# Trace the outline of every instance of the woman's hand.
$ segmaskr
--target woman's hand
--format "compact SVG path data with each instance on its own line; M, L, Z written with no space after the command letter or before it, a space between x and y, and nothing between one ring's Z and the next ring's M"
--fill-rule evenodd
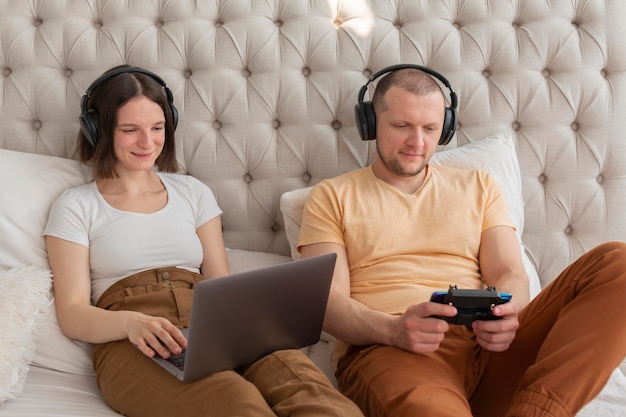
M153 357L157 354L162 357L168 359L172 354L177 355L187 348L187 341L182 332L167 319L159 317L154 317L139 313L134 313L129 322L128 339L142 352L149 357Z

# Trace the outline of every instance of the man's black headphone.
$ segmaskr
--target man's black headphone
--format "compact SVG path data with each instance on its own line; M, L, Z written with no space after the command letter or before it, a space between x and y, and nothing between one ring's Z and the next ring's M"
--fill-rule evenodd
M440 145L447 145L453 136L457 126L457 97L446 78L438 72L423 66L410 64L399 64L386 67L372 75L369 79L366 84L361 87L358 96L358 102L355 106L355 116L357 128L360 136L362 140L371 140L376 139L376 119L372 101L363 101L365 94L370 83L384 74L406 68L412 68L420 70L436 78L448 88L450 92L450 106L445 109L444 122L441 136L438 143Z
M92 147L95 147L98 140L98 115L96 109L88 109L88 102L94 90L107 81L116 76L125 73L141 73L149 76L158 82L164 89L169 107L172 115L173 127L175 129L178 122L178 113L173 101L173 95L171 91L166 85L164 80L154 73L139 67L123 67L107 72L98 78L89 86L81 100L81 113L79 119L81 129L85 137Z

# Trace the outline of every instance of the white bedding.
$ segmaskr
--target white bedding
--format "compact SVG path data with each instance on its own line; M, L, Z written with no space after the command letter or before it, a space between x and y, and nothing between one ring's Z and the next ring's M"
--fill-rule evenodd
M82 375L70 374L32 366L29 373L24 391L17 400L10 400L0 406L0 415L15 417L68 417L72 416L91 417L101 417L120 416L107 406L100 395L95 381L95 377ZM626 417L626 378L620 371L616 370L611 378L611 382L594 401L588 404L576 417Z
M0 406L0 415L15 417L68 417L72 416L89 417L110 417L119 415L108 407L102 398L93 376L64 373L35 366L31 366L24 390L17 399L7 401Z
M626 376L617 368L613 373L608 383L598 396L578 413L576 417L626 417Z

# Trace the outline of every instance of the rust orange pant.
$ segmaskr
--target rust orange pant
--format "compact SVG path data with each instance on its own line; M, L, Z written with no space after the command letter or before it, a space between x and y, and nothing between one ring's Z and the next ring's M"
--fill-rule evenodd
M94 350L93 361L99 386L107 403L115 410L127 416L155 417L246 416L363 416L357 406L337 391L325 376L301 350L286 350L275 352L240 370L219 372L199 381L185 383L178 380L138 350L127 340L97 345ZM115 284L100 297L97 306L111 310L130 310L165 317L180 328L186 327L188 322L194 284L201 279L200 275L177 268L163 268L138 273Z
M570 266L519 313L520 326L513 344L507 351L498 353L481 350L471 329L458 325L448 332L439 350L431 354L413 354L395 348L382 346L352 347L339 361L337 375L341 390L358 404L368 417L463 416L498 417L509 416L572 416L597 395L626 354L626 244L611 242L593 249Z

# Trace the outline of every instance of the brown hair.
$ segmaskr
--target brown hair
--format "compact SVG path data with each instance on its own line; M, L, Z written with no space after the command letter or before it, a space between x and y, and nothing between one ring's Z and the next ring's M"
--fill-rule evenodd
M417 95L424 95L438 91L444 94L440 85L427 73L415 68L405 68L391 72L383 77L377 84L372 99L372 103L375 113L379 113L384 111L389 107L384 97L386 93L391 87L396 86Z
M88 108L97 111L98 123L97 141L95 147L91 145L81 129L78 136L78 150L81 162L93 162L93 174L96 179L116 177L115 166L117 160L114 153L113 140L114 129L117 124L117 117L118 109L124 105L132 98L144 96L153 101L162 108L165 118L165 140L163 150L155 162L159 170L165 172L176 172L179 168L176 158L175 129L172 111L163 87L157 80L150 76L142 73L129 71L117 75L97 86L90 98L88 104ZM127 65L121 65L110 69L103 74L122 68L131 67Z

